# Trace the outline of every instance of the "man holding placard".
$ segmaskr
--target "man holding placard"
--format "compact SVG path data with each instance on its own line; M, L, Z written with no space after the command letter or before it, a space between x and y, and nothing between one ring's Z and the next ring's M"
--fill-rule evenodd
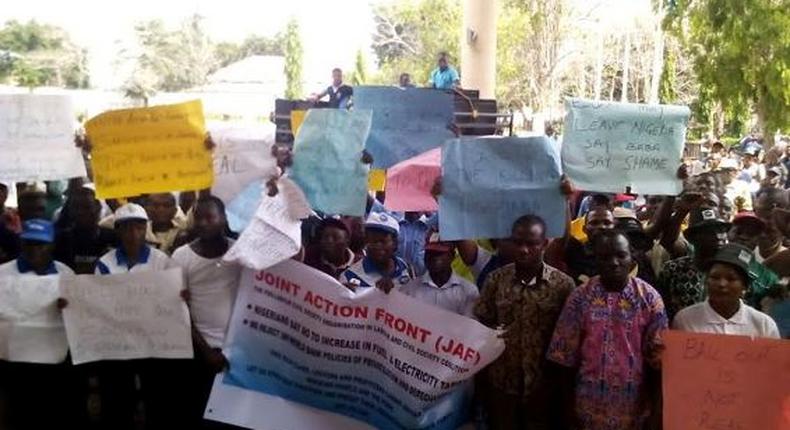
M70 392L72 372L66 361L68 346L60 312L55 305L58 295L57 275L74 273L67 266L52 259L54 228L51 222L39 218L23 222L21 253L18 258L0 266L0 327L0 358L8 361L0 361L0 394L5 394L9 428L14 429L68 427L79 409ZM47 413L41 413L41 404L47 405ZM7 335L3 331L8 326Z

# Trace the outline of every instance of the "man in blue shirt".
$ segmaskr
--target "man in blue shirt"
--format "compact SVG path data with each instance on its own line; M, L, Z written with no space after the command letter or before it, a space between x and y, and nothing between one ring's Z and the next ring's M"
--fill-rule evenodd
M397 255L406 261L414 269L415 275L422 276L426 271L426 267L424 261L424 247L428 234L431 230L438 229L438 216L434 215L430 216L421 212L405 212L403 218L399 220L398 252Z
M459 84L460 78L456 69L449 65L448 55L445 51L439 54L437 62L438 67L431 72L429 86L436 89L440 89L444 90L453 89Z

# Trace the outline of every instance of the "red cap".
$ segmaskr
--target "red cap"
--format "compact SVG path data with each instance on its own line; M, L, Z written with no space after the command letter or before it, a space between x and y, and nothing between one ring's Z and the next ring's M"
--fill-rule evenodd
M425 251L449 252L453 252L455 249L455 244L452 242L447 242L441 241L440 237L438 232L432 231L427 237L426 243L424 247Z
M635 196L627 194L616 194L614 201L615 203L619 203L636 200L635 199L637 198Z

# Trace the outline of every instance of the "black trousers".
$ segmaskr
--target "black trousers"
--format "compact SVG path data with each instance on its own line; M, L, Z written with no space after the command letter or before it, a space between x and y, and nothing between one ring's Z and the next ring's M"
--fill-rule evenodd
M76 428L85 410L85 405L81 403L75 389L76 385L72 366L66 362L59 364L47 364L0 362L0 397L2 397L4 406L0 407L0 429L4 421L6 430L34 430L52 428Z

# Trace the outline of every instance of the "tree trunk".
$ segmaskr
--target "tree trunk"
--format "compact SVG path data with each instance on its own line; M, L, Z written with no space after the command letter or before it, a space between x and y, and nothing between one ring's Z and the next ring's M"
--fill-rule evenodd
M603 32L599 30L598 35L596 55L596 59L594 87L594 100L600 100L601 96L603 75L604 51L604 41Z
M652 78L649 96L649 103L655 104L659 103L659 94L660 82L664 65L664 49L665 45L664 34L662 27L662 23L664 16L664 12L663 1L659 1L656 19L654 38L652 73Z
M757 116L757 125L763 137L764 141L764 150L767 151L775 145L774 138L774 134L775 130L769 130L766 121L766 114L765 110L764 105L761 100L757 100L755 104L755 109Z
M621 96L621 102L628 102L629 67L630 69L630 55L631 47L630 34L628 31L625 33L624 40L623 69L621 83L622 81Z

